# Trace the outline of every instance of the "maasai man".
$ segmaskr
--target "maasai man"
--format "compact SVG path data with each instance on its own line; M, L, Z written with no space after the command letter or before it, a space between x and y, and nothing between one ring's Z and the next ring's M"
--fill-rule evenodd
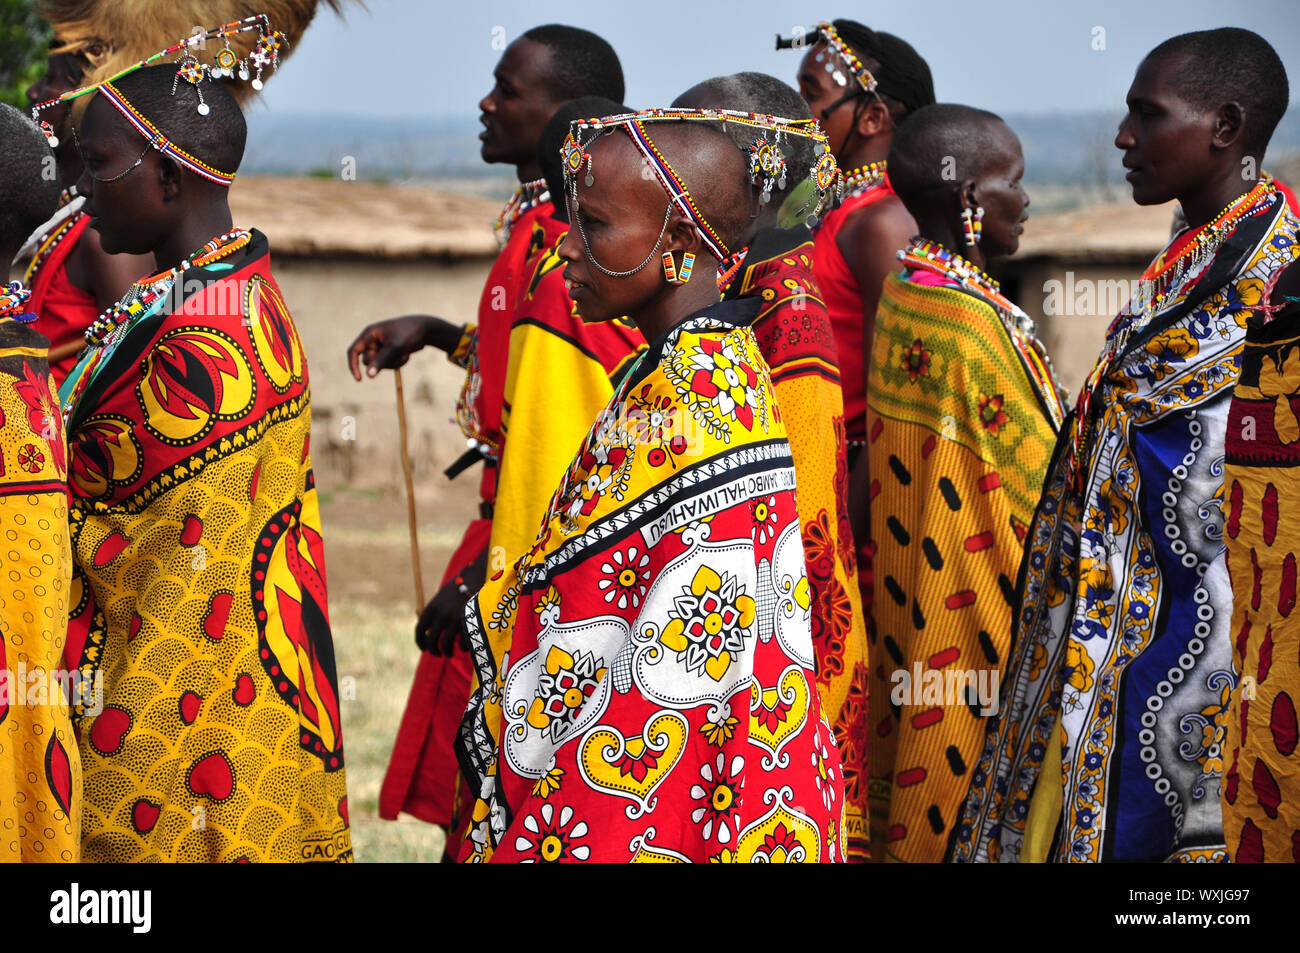
M812 235L803 223L784 229L777 226L778 211L819 159L810 140L794 136L779 143L786 181L764 195L759 156L755 155L750 227L743 240L746 251L723 291L724 300L752 297L762 302L753 330L760 350L770 369L776 398L787 430L799 486L797 502L812 601L811 620L817 679L824 709L833 726L842 761L846 793L845 833L849 860L868 860L870 851L867 826L867 642L847 507L847 469L844 414L833 329L812 270ZM673 102L678 107L717 108L809 119L813 116L798 92L776 78L760 73L741 73L700 83ZM728 124L726 132L747 154L762 139L743 126Z
M121 303L91 326L90 345L60 392L69 429L74 573L68 666L105 678L105 709L79 723L86 792L83 845L87 859L118 861L350 860L351 854L344 763L318 506L309 451L310 398L302 343L271 273L267 240L257 231L233 227L226 191L242 157L247 128L237 102L223 86L184 62L141 68L94 90L79 127L85 170L78 186L107 252L153 253L164 271L136 283ZM275 38L261 22L253 69L272 62Z
M1261 157L1287 101L1285 69L1268 42L1247 30L1221 29L1178 36L1161 44L1142 61L1128 93L1128 111L1116 138L1137 204L1180 202L1190 224L1150 264L1131 303L1118 315L1062 434L1028 538L1023 592L1014 619L1014 650L997 722L986 743L955 840L959 860L1184 861L1228 859L1219 798L1229 700L1235 682L1231 619L1234 593L1223 561L1223 466L1228 415L1247 323L1259 310L1272 277L1295 255L1298 223L1260 169ZM1238 550L1231 569L1251 575Z
M44 111L41 118L51 123L57 138L55 150L61 183L65 188L61 213L27 244L31 257L25 278L32 292L31 309L42 316L42 333L51 339L50 364L56 383L62 383L84 344L83 334L98 315L118 301L136 279L158 270L149 256L107 255L82 210L75 184L82 172L72 135L67 104ZM26 92L31 103L45 102L88 83L100 81L196 29L193 8L170 0L133 0L125 14L121 0L41 0L40 9L54 31L46 74ZM227 23L259 12L268 16L285 38L278 55L288 55L314 17L318 0L205 0L203 18ZM254 41L244 34L228 37L232 51L241 58L250 53ZM194 50L207 63L226 45L224 39ZM253 94L251 84L229 81L228 86L240 100Z
M884 859L941 862L983 744L987 716L994 712L1011 642L1011 603L1026 536L1055 444L1064 410L1029 319L983 271L988 260L1016 252L1030 201L1020 185L1025 166L1019 139L999 117L965 106L940 103L917 110L895 136L888 158L892 185L917 223L918 234L899 255L904 271L887 276L881 295L867 393L872 532L880 585L872 610L878 643L871 683L873 839Z
M480 518L471 522L450 561L438 593L429 602L416 625L416 644L429 651L422 654L380 796L380 817L395 819L402 811L429 822L458 829L464 824L452 824L459 785L452 743L472 687L473 665L467 653L455 651L457 637L463 640L463 607L485 579L503 443L502 420L513 311L528 278L525 265L533 246L534 226L551 218L554 210L538 161L538 139L547 120L562 103L588 93L621 102L624 91L623 74L615 51L597 35L568 26L550 25L533 28L509 45L495 68L493 89L479 103L483 125L481 155L485 162L515 165L521 185L498 218L497 233L503 247L488 275L480 301L477 325L458 326L434 316L414 315L381 321L364 329L347 351L353 376L360 381L363 361L372 377L384 368L402 366L411 354L428 345L439 349L468 372L455 415L472 448L447 471L452 477L479 459L485 464L480 484ZM563 378L558 372L539 381L550 393Z
M71 557L67 530L66 451L63 426L46 359L47 340L34 328L35 315L28 310L28 291L18 282L0 285L0 521L7 571L0 585L0 862L80 860L81 767L61 677L71 575ZM58 182L43 173L52 154L46 140L31 120L9 106L0 104L0 260L10 262L23 239L51 215L58 203Z
M465 613L483 688L473 697L457 747L480 793L463 857L470 860L841 860L843 787L832 731L823 717L812 670L808 591L794 495L792 460L767 370L749 326L761 306L755 298L718 302L717 265L749 229L750 190L744 157L725 136L697 122L676 122L652 113L576 125L564 151L573 229L560 249L572 295L587 322L630 316L650 343L591 431L557 489L535 546L500 581L488 581ZM757 119L754 132L765 139L773 126L807 135L809 127Z

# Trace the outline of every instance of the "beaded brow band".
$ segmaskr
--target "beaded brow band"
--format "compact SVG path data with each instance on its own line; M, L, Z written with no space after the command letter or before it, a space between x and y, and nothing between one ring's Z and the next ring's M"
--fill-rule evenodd
M121 94L111 82L105 82L101 90L102 94L151 146L160 152L171 157L188 170L218 185L229 187L236 174L223 172L203 162L177 146L163 134Z
M795 49L810 45L803 39L807 32L814 33L818 38L818 42L824 42L839 58L861 87L868 93L876 92L878 83L871 71L867 69L853 50L840 36L831 22L824 21L817 24L809 31L801 33L790 39L777 38L777 49ZM826 68L827 72L833 72L833 63L827 63Z
M597 136L582 141L583 131L594 131L598 134L611 129L623 129L651 167L670 200L670 208L676 206L687 219L696 225L708 250L721 262L731 255L726 244L704 217L681 178L651 140L645 129L647 122L702 121L724 124L730 122L776 134L778 144L782 134L812 139L819 156L810 173L818 189L819 203L834 180L836 163L827 145L827 140L815 119L786 119L769 115L722 109L660 109L573 121L561 151L562 169L571 183L570 194L576 201L576 177L585 162L588 168L588 186L591 180L591 161L586 149Z

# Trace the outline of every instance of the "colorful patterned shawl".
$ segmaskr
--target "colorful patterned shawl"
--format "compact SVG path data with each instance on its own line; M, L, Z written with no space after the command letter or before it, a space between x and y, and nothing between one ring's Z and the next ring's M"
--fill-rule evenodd
M897 274L886 277L877 316L867 396L871 485L871 523L880 583L872 606L876 659L870 687L872 736L871 769L873 841L889 860L936 862L945 858L948 837L966 794L1009 654L1014 579L1063 413L1056 391L1039 385L1028 341L986 300L957 287L924 285ZM981 685L989 707L978 702Z
M457 751L480 793L462 859L627 861L774 860L822 861L842 859L843 786L835 743L815 686L809 623L811 605L794 498L794 470L766 368L749 329L757 302L722 302L694 315L652 344L601 415L560 484L536 544L501 581L486 585L466 613L481 683L463 723Z
M81 711L78 725L85 778L84 848L87 859L114 861L350 860L351 854L338 692L329 620L320 522L309 450L310 397L302 342L271 273L266 237L254 231L251 244L223 261L184 272L184 303L170 308L168 298L88 367L84 360L64 384L70 450L74 573L67 665L104 678L104 711Z
M1051 858L1061 861L1182 861L1227 859L1218 795L1229 694L1236 682L1229 629L1233 593L1224 566L1222 499L1225 431L1246 325L1271 275L1291 259L1298 226L1279 195L1266 190L1211 259L1173 286L1153 318L1114 360L1100 362L1093 374L1091 439L1074 449L1078 412L1067 422L1030 532L1011 665L997 722L987 738L955 842L956 860L1039 860L1056 833ZM1108 347L1140 317L1137 301L1119 315L1108 333Z

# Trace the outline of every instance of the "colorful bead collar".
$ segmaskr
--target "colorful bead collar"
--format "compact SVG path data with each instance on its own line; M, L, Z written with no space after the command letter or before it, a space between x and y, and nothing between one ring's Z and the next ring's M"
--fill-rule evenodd
M519 185L511 198L499 214L493 228L499 244L502 248L508 243L512 226L525 213L550 200L551 197L544 177Z

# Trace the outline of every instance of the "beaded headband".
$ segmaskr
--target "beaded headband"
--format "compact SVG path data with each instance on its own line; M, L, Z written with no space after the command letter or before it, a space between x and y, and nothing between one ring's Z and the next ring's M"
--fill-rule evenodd
M171 157L188 170L218 185L230 186L236 174L219 171L178 147L164 135L110 82L105 81L101 93L149 143L160 152Z
M816 35L816 41L810 44L803 34L787 39L778 36L776 46L778 50L796 48L824 43L864 90L869 93L875 92L878 84L874 76L863 64L855 52L839 35L832 23L824 21L817 24L808 32ZM825 69L839 86L847 86L847 81L839 68L832 60L825 62Z
M573 121L561 151L562 164L570 200L577 207L577 174L586 166L585 184L593 184L592 159L587 147L608 130L623 129L651 168L669 198L669 214L674 206L695 225L709 251L721 262L731 255L727 246L701 212L682 179L651 139L645 124L657 122L703 121L723 125L734 123L761 131L747 150L750 181L761 188L763 201L768 201L774 187L785 188L787 164L779 145L783 136L797 136L813 140L818 158L809 173L815 184L818 200L812 214L819 212L835 179L836 164L825 137L815 119L786 119L768 115L721 109L653 109L607 117ZM594 132L584 141L583 132ZM775 141L766 137L773 132Z
M203 97L201 83L227 77L251 81L251 87L261 90L263 70L278 68L280 48L288 43L282 32L271 30L268 16L259 14L191 35L98 83L76 89L32 107L32 118L46 135L52 148L60 144L51 124L39 117L42 110L101 91L114 106L153 147L175 159L190 171L218 184L229 185L235 174L217 171L174 145L111 84L137 70L184 50L184 54L175 63L177 71L172 90L174 95L179 81L183 79L195 87L199 100L197 111L206 116L210 110ZM229 37L252 31L258 31L257 42L247 57L240 59L230 45ZM214 54L214 65L202 64L190 48L200 46L209 39L225 40L225 47Z

